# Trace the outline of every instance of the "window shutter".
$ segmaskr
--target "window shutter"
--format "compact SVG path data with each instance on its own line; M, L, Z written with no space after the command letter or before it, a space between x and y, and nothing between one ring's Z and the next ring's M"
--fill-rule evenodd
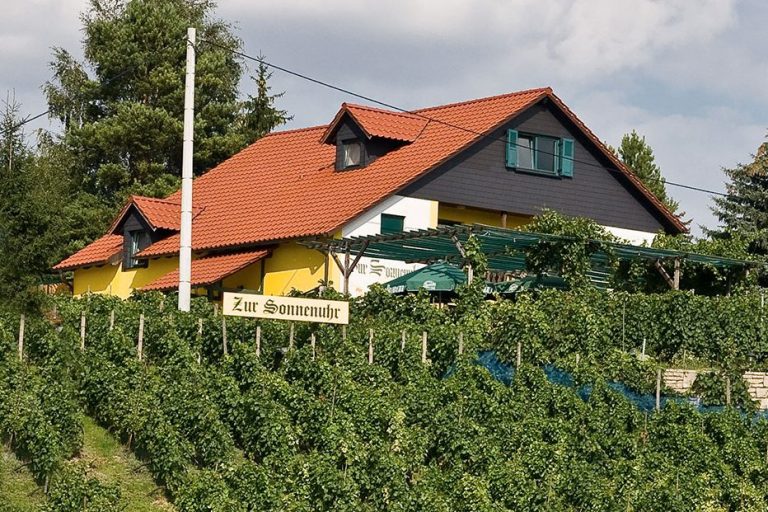
M518 166L517 148L518 138L518 131L510 129L507 132L506 159L506 167L514 168Z
M570 139L561 139L560 144L561 148L560 155L560 175L564 177L573 177L574 140Z

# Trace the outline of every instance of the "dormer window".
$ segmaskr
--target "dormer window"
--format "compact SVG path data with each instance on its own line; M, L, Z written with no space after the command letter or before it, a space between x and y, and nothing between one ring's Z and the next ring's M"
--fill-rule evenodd
M345 169L362 165L363 148L361 142L357 140L347 140L342 142L342 168Z
M123 269L126 270L136 268L142 268L147 266L147 260L137 259L136 256L139 252L149 246L151 242L151 238L147 232L142 230L138 230L134 231L127 231L124 248Z

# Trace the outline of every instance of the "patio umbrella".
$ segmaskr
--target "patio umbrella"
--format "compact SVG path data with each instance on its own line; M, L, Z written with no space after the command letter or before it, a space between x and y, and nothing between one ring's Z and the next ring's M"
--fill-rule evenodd
M416 270L392 280L384 284L385 288L391 293L396 294L410 292L416 292L423 288L425 290L437 292L453 292L458 286L466 283L467 278L464 272L457 267L446 263L437 263Z

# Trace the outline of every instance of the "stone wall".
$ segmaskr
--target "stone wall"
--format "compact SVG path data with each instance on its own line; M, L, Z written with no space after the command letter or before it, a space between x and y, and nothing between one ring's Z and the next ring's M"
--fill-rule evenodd
M683 394L687 393L692 386L697 376L698 372L696 370L668 369L663 372L663 380L665 385L676 392Z
M748 387L748 391L752 398L758 402L760 409L768 409L768 372L745 372L743 377ZM698 373L698 370L666 369L663 374L663 380L665 385L676 392L683 394L687 393L692 386Z

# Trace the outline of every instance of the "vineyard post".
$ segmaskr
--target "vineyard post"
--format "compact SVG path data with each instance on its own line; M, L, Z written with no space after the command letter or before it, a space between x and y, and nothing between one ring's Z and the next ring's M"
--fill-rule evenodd
M257 324L256 331L256 356L260 358L261 348L261 326Z
M23 349L24 341L25 319L25 315L21 313L20 318L19 331L18 340L18 344L19 360L23 362Z
M730 406L731 404L731 382L730 377L726 377L726 406Z
M369 336L368 357L368 362L369 364L373 364L374 356L374 350L373 345L374 333L373 329L369 329Z
M217 316L218 314L219 307L218 303L214 303L213 308L214 306L214 316Z
M145 319L143 313L141 313L139 319L138 343L137 348L138 360L142 362L143 356L143 350L144 328Z
M423 331L422 336L422 345L421 362L426 364L427 360L427 352L428 336L426 331Z
M314 332L312 332L311 337L312 358L313 361L317 360L316 359L316 336Z
M222 330L222 343L223 355L226 357L228 354L227 331L226 321L226 317L222 315L222 324L221 322Z
M464 347L464 337L463 332L459 332L458 347L458 354L459 356L463 355Z
M576 358L575 364L577 368L580 362L580 354L578 353L576 353Z
M80 332L80 336L81 340L80 347L81 351L85 350L86 323L85 310L84 309L81 313Z
M622 303L622 351L626 351L626 345L625 341L626 337L625 338L626 326L625 320L626 316L626 297Z
M346 325L342 325L342 339L346 341L347 337L347 327Z
M202 318L198 318L198 329L197 333L198 337L198 344L200 348L197 360L199 365L201 362L202 338L203 330L203 320Z
M518 369L521 365L522 359L522 345L521 341L518 341L517 345L516 362L516 366Z
M642 360L645 360L646 350L646 339L645 337L643 338L641 354L642 356Z
M294 324L292 321L290 324L289 345L289 350L293 350L294 346Z
M656 412L660 411L661 399L660 401L661 386L662 376L662 372L661 368L657 368L656 391Z
M402 353L405 349L406 341L406 330L404 329L402 330L401 339L401 351Z
M115 311L113 308L110 313L109 329L110 333L114 328L115 316Z

